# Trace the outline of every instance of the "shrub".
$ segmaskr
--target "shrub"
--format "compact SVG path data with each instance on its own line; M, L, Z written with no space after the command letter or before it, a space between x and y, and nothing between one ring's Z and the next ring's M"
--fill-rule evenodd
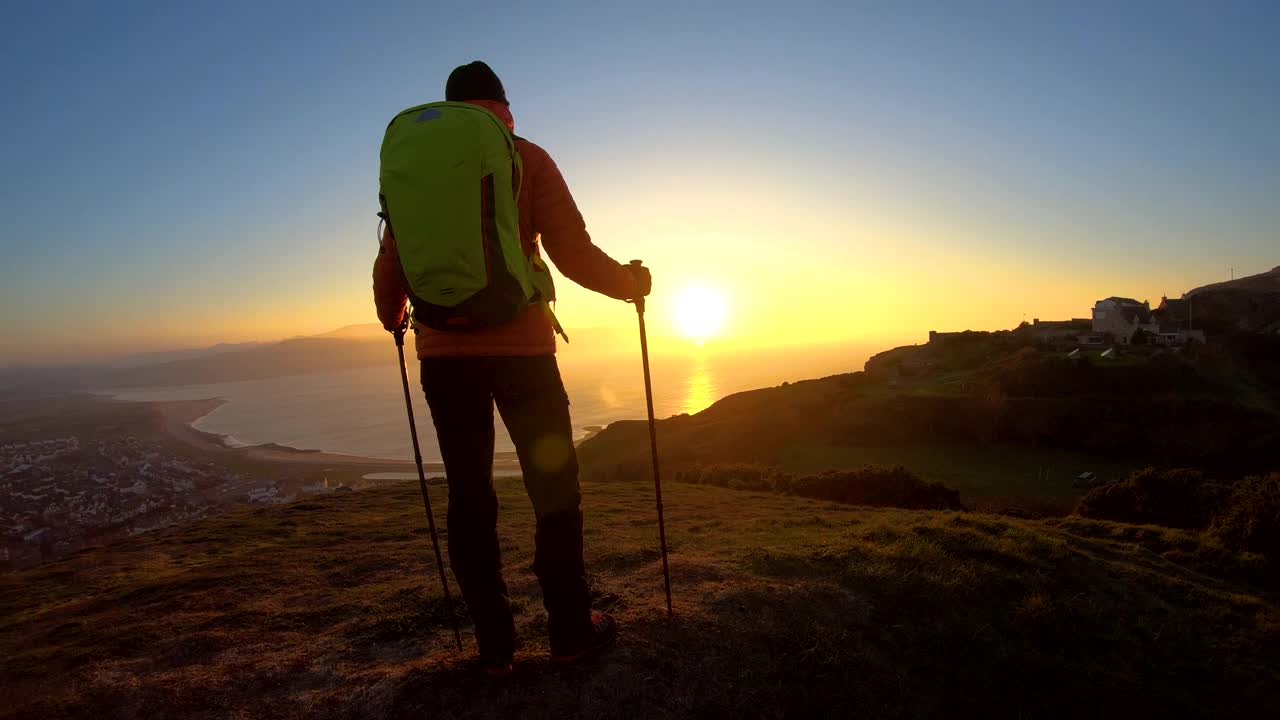
M958 492L938 483L925 482L903 467L870 466L850 471L827 471L817 474L794 477L775 467L744 463L730 463L708 466L692 466L677 472L675 478L677 482L712 485L733 489L753 491L769 491L814 499L862 505L911 509L964 509Z
M1132 473L1122 481L1094 488L1082 497L1075 512L1084 517L1135 524L1151 524L1184 529L1198 529L1207 526L1226 492L1226 486L1205 479L1199 471L1187 469L1158 470L1154 468L1146 468Z
M958 492L939 483L925 482L902 466L867 466L853 471L826 471L818 474L792 478L789 491L797 496L861 505L910 509L964 509Z
M773 467L747 463L727 463L710 466L694 466L676 473L676 481L697 484L706 484L740 490L759 491L778 491L777 485L779 480L785 485L786 475L779 470Z
M1225 545L1233 550L1252 552L1266 555L1273 562L1280 562L1280 472L1273 472L1267 475L1250 476L1236 483L1212 523L1211 532L1222 540Z
M1069 516L1073 509L1072 504L1056 498L1014 495L986 496L978 498L971 498L971 509L977 512L1029 519L1061 518Z

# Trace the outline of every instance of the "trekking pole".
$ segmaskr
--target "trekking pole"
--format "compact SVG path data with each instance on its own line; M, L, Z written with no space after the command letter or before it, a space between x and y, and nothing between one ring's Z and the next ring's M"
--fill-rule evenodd
M637 307L639 330L646 395L652 463L656 498L666 601L669 616L673 615L663 512L655 418L644 315L645 302L644 297L640 296L631 301ZM642 260L632 260L630 264L638 267L642 265Z
M407 323L394 333L397 349L410 430L420 485L437 567L449 616L451 620L457 648L462 651L461 635L450 592L444 567L422 462L415 420L412 406L404 353L404 337Z

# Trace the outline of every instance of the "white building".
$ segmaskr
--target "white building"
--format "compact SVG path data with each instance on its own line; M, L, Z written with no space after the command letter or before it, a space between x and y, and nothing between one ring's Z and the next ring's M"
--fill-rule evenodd
M1149 303L1136 301L1132 298L1112 297L1095 302L1092 315L1092 332L1110 334L1119 344L1128 344L1139 329L1151 334L1158 334L1159 326L1153 320Z

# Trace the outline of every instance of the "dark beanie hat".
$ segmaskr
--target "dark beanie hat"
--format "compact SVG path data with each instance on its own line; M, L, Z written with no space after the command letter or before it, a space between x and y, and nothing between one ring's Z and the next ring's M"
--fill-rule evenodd
M475 61L459 66L452 71L446 83L445 101L460 102L471 100L490 100L509 105L500 79L488 65L481 61Z

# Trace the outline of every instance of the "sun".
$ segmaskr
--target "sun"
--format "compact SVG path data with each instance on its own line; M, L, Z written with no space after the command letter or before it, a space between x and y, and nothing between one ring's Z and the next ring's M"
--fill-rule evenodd
M704 287L690 287L682 291L676 298L674 304L674 321L677 328L682 335L700 344L718 334L723 325L727 309L727 304L723 295L717 291Z

